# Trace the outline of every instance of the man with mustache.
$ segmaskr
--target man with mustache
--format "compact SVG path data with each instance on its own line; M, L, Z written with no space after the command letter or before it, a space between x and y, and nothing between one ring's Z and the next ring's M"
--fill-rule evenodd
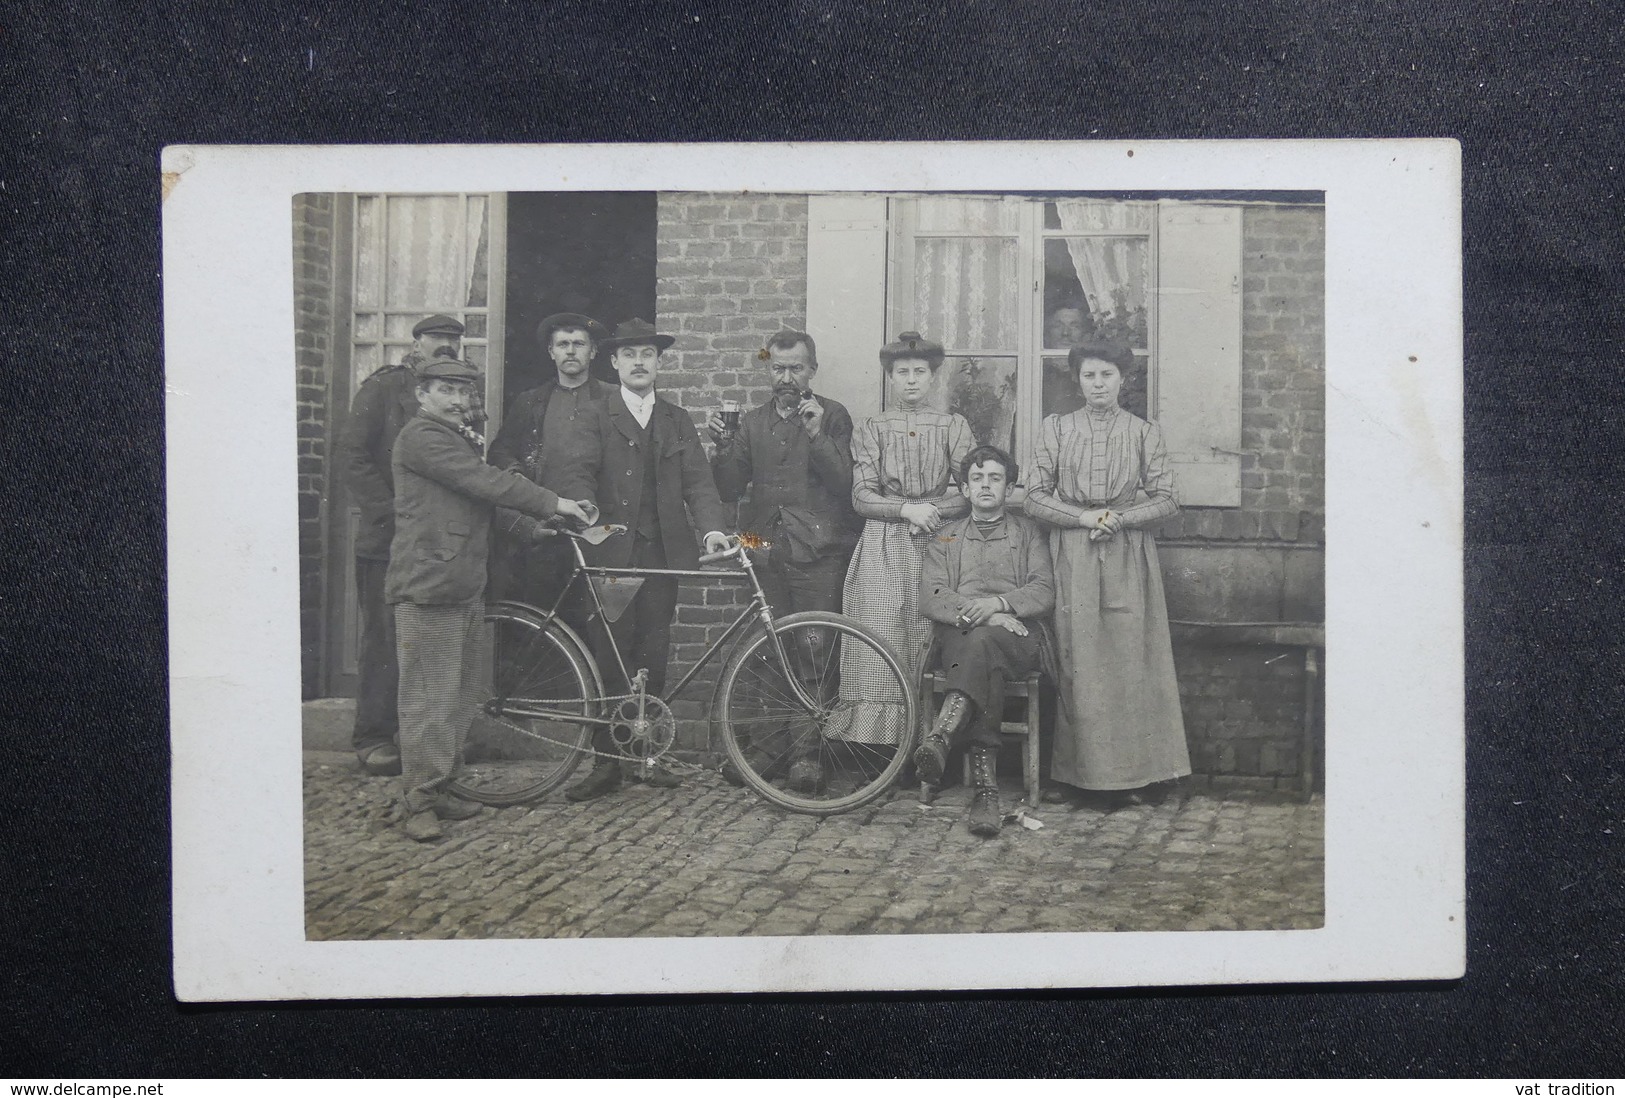
M681 408L656 396L661 353L676 341L639 318L619 324L613 336L602 341L621 382L619 391L604 398L578 421L560 478L561 496L595 503L605 524L625 524L628 533L587 549L589 562L603 566L690 569L698 567L697 530L704 530L706 552L721 552L730 544L723 531L730 525L692 420ZM612 634L631 674L647 668L649 693L659 695L664 688L679 583L674 576L645 577L637 593L614 623L593 622L594 642L609 692L626 693L629 689L606 638ZM566 799L583 802L619 789L622 773L608 729L593 733L594 765L590 775L566 791ZM644 777L652 786L673 787L680 781L666 770L656 770Z
M598 344L607 332L599 322L582 314L567 312L548 316L538 324L537 339L556 369L557 377L519 395L505 414L503 424L489 450L488 461L499 468L517 469L534 482L556 491L574 428L593 406L616 388L590 375ZM501 553L501 575L493 577L500 597L518 599L546 609L552 606L571 575L573 555L565 538L548 538L536 544L527 540ZM586 625L581 601L575 591L561 611L578 631Z
M757 553L758 576L776 616L815 610L839 612L845 571L861 525L851 505L853 421L845 406L834 400L812 396L811 383L818 369L814 339L804 331L782 330L766 341L765 356L774 384L770 400L742 415L737 434L714 412L706 424L717 446L712 465L720 496L729 503L750 495L739 527L762 538L765 547ZM771 777L787 766L792 785L801 790L816 789L823 778L817 754L805 752L797 759L776 758L768 742L753 744L764 777ZM740 776L728 762L722 775L733 784L743 784Z
M995 772L1005 683L1009 676L1024 677L1040 665L1043 652L1043 620L1054 610L1053 562L1046 534L1032 520L1006 512L1007 496L1019 473L1013 458L994 446L972 448L962 463L961 483L971 502L971 514L946 525L926 546L920 583L920 609L933 622L948 690L936 722L914 754L913 761L922 781L940 784L949 753L961 738L969 741L975 791L968 829L980 837L996 836L1003 824Z
M362 511L354 545L356 584L360 619L356 715L351 744L363 769L373 775L400 775L397 708L398 670L394 617L384 602L384 585L394 530L394 486L391 451L402 428L418 411L415 370L431 360L458 360L464 326L454 318L439 313L421 320L411 329L414 342L400 363L384 366L367 377L356 392L350 413L338 429L336 461L352 500Z
M421 409L402 429L393 448L395 530L384 595L395 611L400 663L399 711L405 833L417 842L441 837L440 820L464 820L480 812L480 805L453 796L444 788L460 768L463 745L477 699L474 693L485 660L482 643L489 529L495 509L508 508L538 520L562 514L581 522L590 521L591 511L510 471L498 470L486 463L479 433L467 423L480 379L477 369L465 362L435 357L417 370L414 396Z

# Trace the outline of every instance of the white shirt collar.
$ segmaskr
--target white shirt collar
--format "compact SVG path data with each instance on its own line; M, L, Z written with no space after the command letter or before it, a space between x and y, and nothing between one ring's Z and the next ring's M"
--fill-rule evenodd
M640 427L647 428L652 415L655 399L655 392L652 388L647 394L640 396L634 393L623 385L620 390L623 401L628 409L638 421Z

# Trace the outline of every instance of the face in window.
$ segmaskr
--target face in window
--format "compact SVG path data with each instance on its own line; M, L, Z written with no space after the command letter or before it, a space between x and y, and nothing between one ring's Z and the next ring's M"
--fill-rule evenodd
M1079 363L1078 378L1079 388L1088 406L1093 409L1104 410L1116 407L1123 380L1122 373L1115 364L1097 358L1085 358Z
M789 411L797 406L804 391L810 390L812 379L817 370L808 347L801 342L789 348L779 347L769 348L769 367L774 380L774 397L781 408Z
M1082 309L1074 306L1065 306L1057 308L1051 312L1046 322L1044 344L1048 348L1067 348L1082 343L1089 333Z
M922 358L897 358L892 364L890 370L890 382L893 394L899 404L908 409L918 408L924 403L932 385L934 373L929 362Z
M989 460L974 465L969 469L966 490L971 502L974 516L985 519L1002 514L1008 494L1007 472L1002 462L995 460Z
M460 358L460 337L442 333L425 333L414 340L413 347L425 360L440 357L455 359Z
M585 380L595 349L592 339L584 329L560 328L552 333L548 349L549 355L557 369L561 383L569 388Z
M620 378L621 384L627 389L640 396L653 390L658 373L660 350L652 344L633 346L623 346L615 349L612 359L612 364Z
M433 378L417 388L417 396L421 407L430 414L445 420L462 421L473 406L474 394L472 382L441 378Z

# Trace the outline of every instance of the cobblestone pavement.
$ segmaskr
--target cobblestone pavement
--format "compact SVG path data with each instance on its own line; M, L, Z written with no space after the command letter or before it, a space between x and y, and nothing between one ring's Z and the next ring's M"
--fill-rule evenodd
M559 794L531 807L492 810L448 827L445 840L422 846L402 836L392 822L399 780L364 776L348 754L305 753L306 927L310 939L663 936L1314 928L1323 924L1323 802L1299 803L1276 795L1200 793L1112 812L1044 806L1038 831L1010 824L997 839L980 840L966 831L969 791L949 788L923 807L911 790L846 815L822 819L783 812L708 771L692 773L676 791L636 785L586 805L569 805ZM1020 791L1006 783L1005 807L1013 808Z

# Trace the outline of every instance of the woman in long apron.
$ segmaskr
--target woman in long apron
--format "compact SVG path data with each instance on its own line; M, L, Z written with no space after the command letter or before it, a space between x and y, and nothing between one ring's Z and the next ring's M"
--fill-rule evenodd
M872 628L893 648L910 683L918 682L921 660L932 633L932 624L918 609L918 590L925 544L945 523L969 513L970 501L951 486L951 479L974 444L971 428L962 415L932 411L925 403L945 356L944 347L914 332L907 332L880 350L879 359L889 378L888 410L862 423L853 435L853 507L867 521L849 566L844 586L843 612ZM902 706L873 702L888 681L866 665L868 658L843 655L841 693L851 720L842 737L861 743L910 745L914 730L904 727Z
M1165 596L1152 525L1177 513L1174 482L1160 428L1118 407L1124 373L1136 365L1130 348L1101 340L1073 347L1068 361L1086 402L1082 409L1043 420L1036 459L1037 477L1025 500L1026 514L1049 525L1057 589L1053 625L1066 704L1058 708L1051 778L1083 790L1116 791L1116 800L1133 799L1133 791L1188 775L1191 770L1173 661Z

